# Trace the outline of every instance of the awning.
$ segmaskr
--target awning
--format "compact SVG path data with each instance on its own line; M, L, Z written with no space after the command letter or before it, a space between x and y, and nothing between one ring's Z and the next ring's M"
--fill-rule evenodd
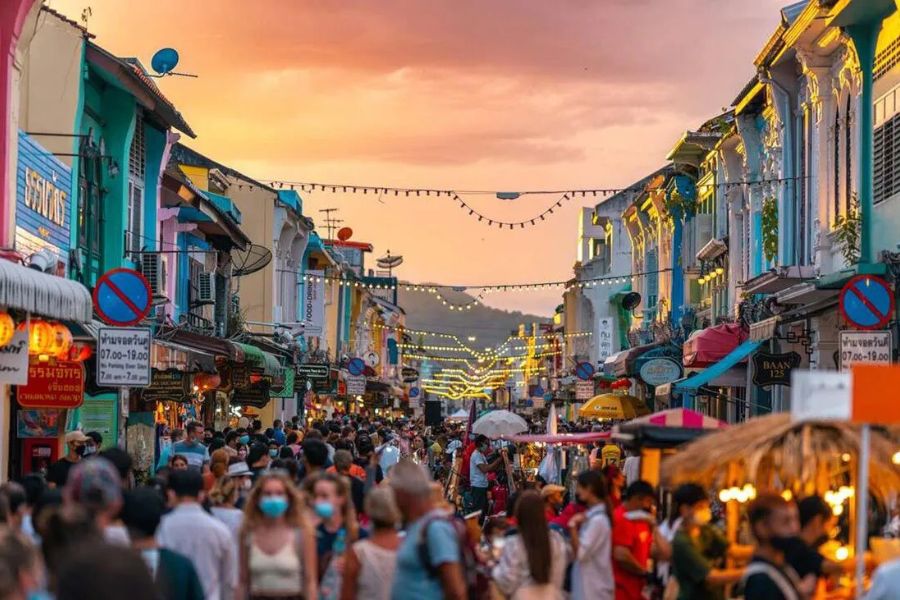
M749 338L750 340L759 341L766 341L774 337L780 318L779 316L775 316L750 324Z
M280 363L277 358L273 355L260 349L253 345L235 342L231 342L244 353L244 363L251 368L256 369L261 369L265 375L274 376L280 374L282 368Z
M84 323L91 322L93 311L91 295L85 286L75 281L48 274L5 260L0 260L0 306L21 310L42 317Z
M634 368L636 359L648 351L660 346L665 342L657 342L640 346L625 350L620 352L608 358L604 363L604 371L615 376L620 377L630 376L635 374Z
M743 342L718 362L704 370L703 372L695 374L683 380L674 383L673 387L673 391L682 392L695 392L698 388L711 382L715 379L724 374L739 363L743 361L761 345L760 341L747 340Z
M742 342L747 339L748 333L740 324L726 323L695 332L686 341L683 348L683 365L687 367L700 367L709 366L721 360Z
M179 364L184 364L187 371L193 372L197 371L205 373L213 374L218 372L216 366L215 359L212 354L193 348L165 340L154 339L153 345L173 352L174 356L156 356L155 360L171 363L164 366L156 366L156 368L172 368Z
M743 292L747 294L769 294L781 291L807 280L815 279L815 269L811 266L784 266L761 274L745 282L743 286Z
M501 436L500 439L510 441L516 443L534 443L557 444L590 444L601 440L610 438L612 435L612 431L607 431L603 432L576 433L548 434L522 434L511 436Z

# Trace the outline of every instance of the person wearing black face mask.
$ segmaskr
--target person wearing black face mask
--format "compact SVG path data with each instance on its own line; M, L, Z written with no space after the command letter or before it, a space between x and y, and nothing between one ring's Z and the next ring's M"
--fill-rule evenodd
M480 521L483 522L487 515L488 503L487 493L489 485L487 474L503 467L503 449L492 462L488 462L486 455L491 447L488 438L483 435L478 435L475 440L476 449L471 456L469 470L471 512L481 511Z
M801 580L785 559L785 552L793 546L800 531L797 507L780 496L773 494L765 494L758 497L749 508L748 515L751 530L758 543L757 551L744 573L743 579L745 600L800 600L811 595L815 584L814 580Z
M848 570L852 570L853 560L848 562L847 569L841 564L828 560L818 552L818 548L830 539L829 532L834 528L836 519L829 505L820 496L809 496L798 502L800 529L799 535L792 539L785 551L785 557L787 562L797 573L800 578L804 580L810 579L817 580L824 576L836 575Z
M86 449L86 443L91 440L80 429L66 433L65 440L68 450L67 454L58 461L52 464L48 469L46 478L49 484L53 487L60 488L64 487L68 479L69 472L74 465L81 461Z

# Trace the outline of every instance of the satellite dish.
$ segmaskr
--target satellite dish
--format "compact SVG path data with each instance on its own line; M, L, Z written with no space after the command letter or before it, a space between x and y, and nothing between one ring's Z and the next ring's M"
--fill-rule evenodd
M337 236L338 240L343 242L349 240L353 234L353 230L349 227L343 227L337 232Z
M238 277L254 273L266 267L272 261L272 252L267 248L258 244L253 244L244 250L233 250L231 254L233 267L232 276Z
M397 256L387 255L376 260L377 266L382 269L392 269L397 267L403 263L403 256Z
M169 74L177 65L179 60L179 54L174 48L164 48L157 51L153 56L151 60L151 66L155 72L161 76Z
M630 292L623 297L621 301L623 308L629 311L633 311L641 302L641 295L636 292Z

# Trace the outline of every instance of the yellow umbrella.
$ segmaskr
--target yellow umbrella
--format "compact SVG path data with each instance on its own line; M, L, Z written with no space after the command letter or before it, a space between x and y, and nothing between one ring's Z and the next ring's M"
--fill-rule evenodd
M609 419L632 419L644 412L638 409L642 404L638 398L625 394L605 393L592 398L579 409L580 416L588 418Z

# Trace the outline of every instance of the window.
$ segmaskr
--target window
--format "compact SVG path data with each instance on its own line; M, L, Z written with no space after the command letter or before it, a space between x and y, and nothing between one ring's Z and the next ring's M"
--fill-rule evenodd
M840 175L840 144L841 136L840 111L838 106L836 106L834 115L833 138L833 206L833 220L836 221L837 217L840 213L840 186L841 182Z
M874 130L873 143L873 161L874 165L873 194L874 203L878 203L891 197L900 191L900 157L896 154L900 152L900 113L887 120L883 125Z
M798 156L798 178L795 188L795 199L794 240L796 240L795 256L797 257L797 264L804 265L809 263L809 232L807 226L807 222L809 218L809 189L807 178L810 171L809 162L811 155L810 112L805 109L798 119L798 126L799 132L797 148Z
M134 133L129 154L127 213L126 234L126 251L133 252L140 252L143 246L143 229L145 161L144 130L143 122L139 117L136 121Z
M658 269L657 250L654 249L647 252L646 267L646 301L645 306L649 309L655 309L658 300L659 278Z
M102 196L102 175L103 163L101 146L93 142L92 138L86 137L82 139L80 152L79 171L79 187L77 221L77 236L79 249L84 253L85 261L85 270L82 274L82 282L87 283L91 281L90 273L93 267L92 263L99 260L101 248L102 234L100 226L101 222Z

